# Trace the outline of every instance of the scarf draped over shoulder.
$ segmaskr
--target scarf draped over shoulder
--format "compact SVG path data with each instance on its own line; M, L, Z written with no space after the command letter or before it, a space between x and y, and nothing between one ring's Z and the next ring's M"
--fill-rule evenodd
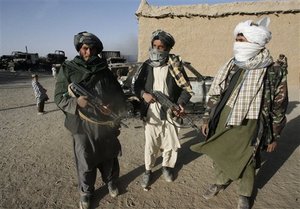
M264 48L260 53L249 60L245 62L235 62L234 58L232 58L220 69L211 86L208 96L217 95L221 95L225 88L225 83L226 79L234 65L236 65L241 68L245 70L245 72L241 81L236 87L232 93L226 104L231 108L231 112L228 117L226 125L241 125L244 119L258 119L259 114L261 105L263 89L263 80L268 66L274 62L268 50Z

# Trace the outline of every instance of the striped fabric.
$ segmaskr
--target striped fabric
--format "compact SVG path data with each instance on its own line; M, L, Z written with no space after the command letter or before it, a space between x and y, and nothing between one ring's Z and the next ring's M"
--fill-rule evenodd
M263 79L266 71L266 67L262 69L252 70L247 70L243 76L242 82L237 86L231 95L227 103L227 105L232 108L230 117L229 115L227 125L241 125L244 118L251 119L258 119L258 115L259 115L262 97L263 89Z
M263 89L263 79L266 72L266 67L270 65L273 61L272 57L269 55L269 51L265 48L263 51L251 59L246 62L242 67L245 71L242 80L232 93L226 104L231 107L231 112L228 117L227 121L227 125L240 125L244 119L258 119L259 114L261 105ZM233 57L224 67L220 69L212 84L209 92L209 96L220 95L224 91L226 79L235 65Z
M181 70L182 65L181 58L178 56L171 55L170 54L168 64L169 62L169 69L168 67L170 74L171 72L172 77L174 77L177 84L180 87L187 91L191 96L195 94L194 93L190 84L185 78Z
M32 81L32 85L35 96L37 100L37 103L40 103L43 99L47 98L46 89L44 89L40 83L36 81Z

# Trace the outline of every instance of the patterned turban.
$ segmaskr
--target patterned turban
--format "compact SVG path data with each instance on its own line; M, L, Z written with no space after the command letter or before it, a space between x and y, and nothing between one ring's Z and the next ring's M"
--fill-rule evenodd
M99 38L93 34L85 31L83 32L81 32L74 36L74 45L77 51L79 51L83 44L87 44L89 47L93 47L97 49L97 54L99 54L103 49L103 45Z
M164 31L159 29L160 30L157 30L152 33L151 44L152 46L154 41L155 40L160 40L169 50L174 46L175 42L175 41L172 35Z
M255 23L251 20L248 20L244 22L239 23L236 27L234 31L234 37L238 36L237 35L237 34L242 33L243 35L249 42L259 44L260 46L264 46L270 41L272 37L271 33L268 28L269 22L270 24L270 18L268 17L266 17L262 19Z

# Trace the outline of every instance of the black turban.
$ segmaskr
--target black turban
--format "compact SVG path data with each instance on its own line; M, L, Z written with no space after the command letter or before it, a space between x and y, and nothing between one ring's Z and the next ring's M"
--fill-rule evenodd
M81 32L74 36L74 45L77 51L79 51L83 44L87 44L90 47L96 48L97 50L97 54L99 54L103 49L103 45L99 38L93 34L85 31L83 32Z
M160 40L169 50L174 46L175 42L175 41L172 35L164 31L159 29L159 30L154 31L152 34L151 45L153 45L154 40Z

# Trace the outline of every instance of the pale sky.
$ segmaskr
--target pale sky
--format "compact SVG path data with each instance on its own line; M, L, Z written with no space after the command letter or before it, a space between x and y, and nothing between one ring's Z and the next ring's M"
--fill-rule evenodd
M68 59L72 59L77 53L73 44L73 38L76 33L83 31L87 31L93 33L99 37L103 43L105 51L113 50L120 51L124 55L137 55L138 22L135 13L139 6L141 0L0 0L0 55L8 55L15 51L26 51L26 45L29 53L39 53L39 56L45 56L49 53L54 53L55 50L64 50ZM241 0L237 1L231 0L147 0L148 4L157 6L174 5L209 4L248 1L252 0Z

